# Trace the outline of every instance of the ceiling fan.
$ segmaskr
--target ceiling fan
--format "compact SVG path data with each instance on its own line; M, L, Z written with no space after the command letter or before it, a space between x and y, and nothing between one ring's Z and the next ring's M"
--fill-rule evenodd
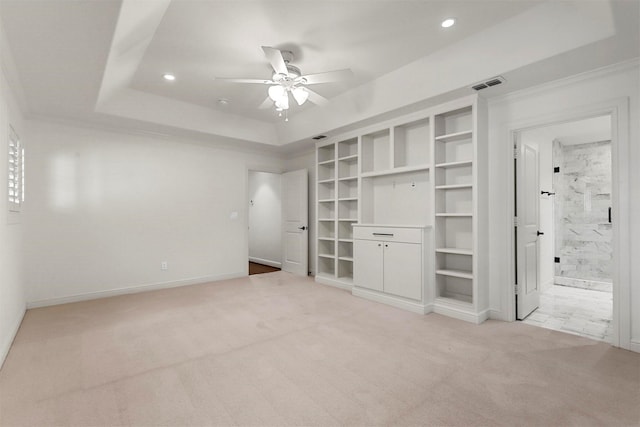
M267 108L274 106L280 112L288 110L290 93L298 105L304 104L307 100L318 105L326 105L328 100L306 86L317 84L333 82L343 80L353 75L351 69L346 69L313 74L303 75L298 67L291 64L293 53L289 51L281 51L273 47L261 46L274 71L271 80L259 79L249 79L215 78L218 80L235 83L263 84L269 85L268 96L259 108Z

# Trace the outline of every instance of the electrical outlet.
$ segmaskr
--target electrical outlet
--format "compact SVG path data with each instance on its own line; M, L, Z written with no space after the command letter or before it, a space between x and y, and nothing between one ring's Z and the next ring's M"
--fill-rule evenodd
M168 262L166 261L162 261L161 264L161 270L168 270Z

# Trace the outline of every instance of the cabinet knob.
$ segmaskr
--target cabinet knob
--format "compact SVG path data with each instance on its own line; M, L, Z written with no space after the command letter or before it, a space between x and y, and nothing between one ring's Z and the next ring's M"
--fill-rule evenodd
M388 247L388 244L385 244L385 247Z
M381 247L381 244L379 242L378 247Z

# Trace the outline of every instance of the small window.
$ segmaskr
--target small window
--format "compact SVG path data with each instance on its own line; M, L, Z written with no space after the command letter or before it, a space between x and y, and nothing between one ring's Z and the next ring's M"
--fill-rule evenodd
M24 149L16 132L10 126L8 149L8 210L14 212L19 212L24 201Z

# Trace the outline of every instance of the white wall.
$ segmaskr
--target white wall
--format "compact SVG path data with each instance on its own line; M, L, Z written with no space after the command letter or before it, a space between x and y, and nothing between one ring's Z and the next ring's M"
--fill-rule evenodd
M281 267L282 250L281 245L281 212L282 208L281 189L281 174L249 170L249 260L276 267Z
M247 169L282 170L283 163L280 158L264 153L224 150L178 140L153 138L32 120L29 124L28 187L30 201L25 213L25 248L28 301L32 306L108 295L152 287L173 286L247 274L248 244ZM168 262L168 270L161 271L161 261Z
M287 157L285 165L286 171L292 171L302 169L307 169L308 175L309 220L308 224L309 230L308 236L309 242L309 269L311 275L315 275L316 269L316 238L317 234L316 223L316 210L315 206L316 194L316 188L315 155L314 145L311 143L309 149Z
M553 284L554 274L553 262L555 237L554 230L554 201L553 196L543 196L538 193L539 201L539 230L545 233L539 237L539 263L538 276L540 280L541 292L547 289ZM539 185L540 191L553 191L552 140L547 140L538 136L535 131L525 131L521 133L521 140L523 144L528 144L538 148L539 162Z
M8 213L7 174L8 158L7 160L9 127L11 125L19 136L27 150L31 150L28 140L24 134L24 126L22 118L2 68L0 68L0 118L0 184L0 238L0 367L4 361L25 311L26 304L22 273L22 254L21 239L23 230L22 219L23 213Z
M621 293L619 310L622 320L619 328L621 344L640 352L640 263L632 261L640 259L640 222L634 219L640 215L640 195L636 183L640 182L640 145L638 141L640 137L639 86L639 76L638 61L601 71L583 75L513 94L490 103L489 114L489 194L490 266L490 278L492 318L512 318L513 303L510 299L512 287L512 264L504 261L512 259L512 225L513 163L510 134L510 130L519 129L573 114L602 115L602 110L622 102L628 102L629 107L620 112L622 117L627 116L630 123L622 123L623 130L629 131L628 152L619 152L617 168L623 174L622 179L614 184L619 190L620 209L616 214L619 218L619 238L622 246L619 255L623 266L619 286Z

